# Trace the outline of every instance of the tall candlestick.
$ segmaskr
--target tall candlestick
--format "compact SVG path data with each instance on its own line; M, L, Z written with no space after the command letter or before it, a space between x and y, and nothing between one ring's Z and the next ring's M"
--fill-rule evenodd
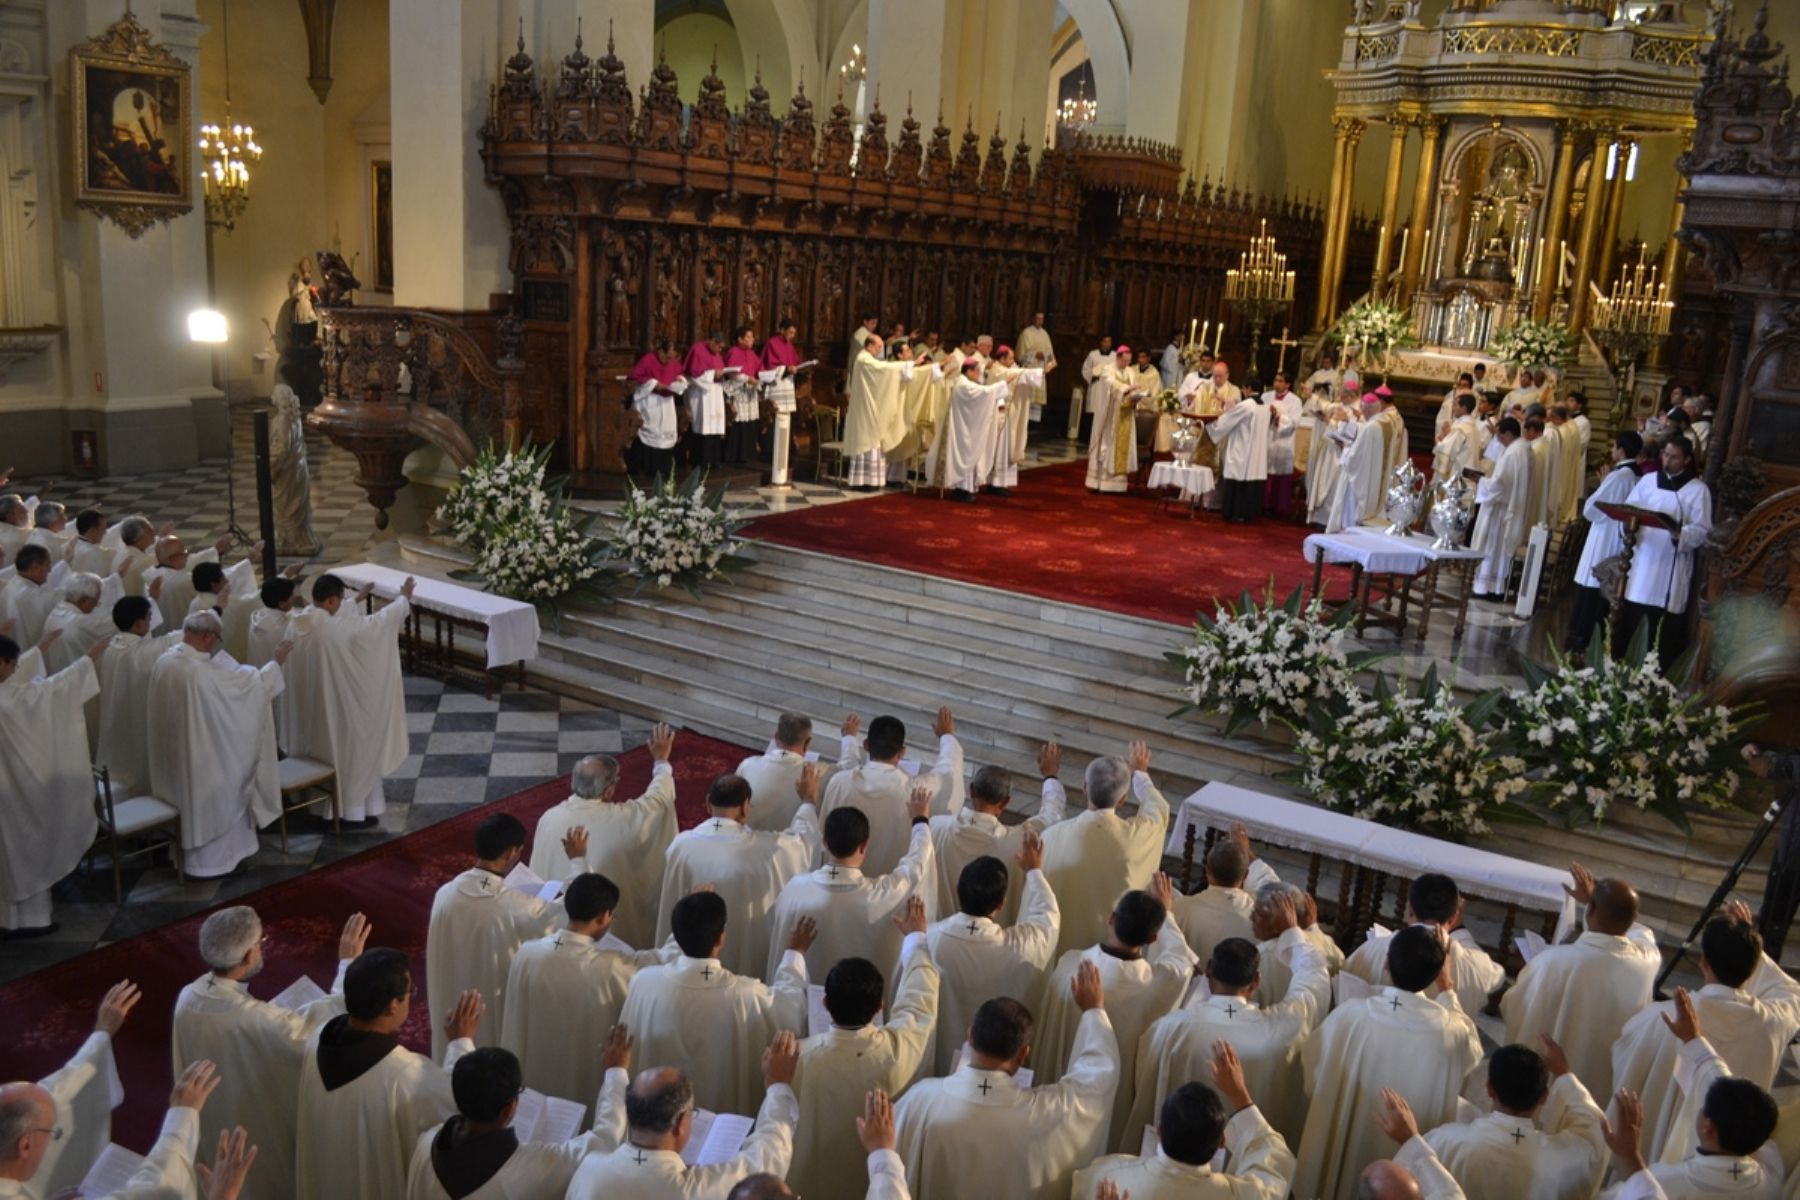
M1222 336L1224 321L1221 319L1214 333L1213 356L1217 359Z
M1190 328L1188 340L1189 345L1193 345L1197 324L1197 319L1191 317L1190 322Z
M1408 244L1410 229L1410 225L1402 227L1398 258L1403 262L1406 256L1406 251Z

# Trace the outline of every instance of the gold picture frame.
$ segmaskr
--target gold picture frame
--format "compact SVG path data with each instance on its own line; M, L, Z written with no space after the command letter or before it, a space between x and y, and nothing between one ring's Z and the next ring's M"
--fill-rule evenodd
M191 212L195 185L192 74L189 65L162 46L152 43L149 33L130 12L98 36L70 49L71 126L76 205L117 223L134 239L155 223Z

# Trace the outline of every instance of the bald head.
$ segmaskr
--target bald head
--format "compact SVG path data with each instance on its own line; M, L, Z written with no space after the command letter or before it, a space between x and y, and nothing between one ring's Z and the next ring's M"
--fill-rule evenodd
M1370 1163L1359 1176L1355 1198L1359 1200L1421 1200L1422 1194L1417 1181L1408 1170L1391 1160L1383 1159Z
M1626 935L1637 921L1639 910L1639 899L1634 887L1619 879L1605 879L1595 885L1587 914L1587 924L1590 931L1619 936Z
M796 1195L780 1176L764 1173L759 1173L745 1178L734 1187L729 1194L727 1200L794 1200Z
M691 1126L691 1115L695 1106L692 1084L683 1072L672 1066L644 1070L632 1082L626 1096L626 1111L628 1126L644 1145L652 1140L678 1151L683 1148Z
M172 566L180 567L188 557L189 551L182 539L175 536L169 536L158 540L155 545L156 565L167 567Z
M47 1148L51 1143L56 1120L55 1104L49 1092L35 1083L15 1082L0 1085L0 1179L23 1181L35 1176Z

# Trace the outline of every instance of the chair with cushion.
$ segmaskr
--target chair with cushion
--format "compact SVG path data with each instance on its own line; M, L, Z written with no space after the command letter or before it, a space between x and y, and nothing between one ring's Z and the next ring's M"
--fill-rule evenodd
M287 816L290 811L300 811L322 804L329 804L334 834L341 833L339 799L335 768L319 761L300 757L287 757L279 761L279 783L281 794L280 836L283 853L288 849ZM319 793L310 799L296 800L309 793Z
M165 843L168 847L179 879L185 882L182 866L179 811L172 805L149 794L141 794L118 800L107 767L95 765L92 769L95 791L95 815L107 839L112 866L116 903L123 903L121 860L155 853ZM147 846L131 852L121 852L120 842L125 839L145 837L160 830L168 831Z

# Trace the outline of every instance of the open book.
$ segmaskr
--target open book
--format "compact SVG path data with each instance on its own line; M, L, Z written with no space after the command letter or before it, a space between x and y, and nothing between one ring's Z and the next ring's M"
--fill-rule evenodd
M1609 517L1628 525L1634 521L1643 526L1664 529L1672 535L1680 534L1681 522L1672 515L1655 510L1623 503L1597 501L1595 507Z
M560 895L563 889L562 881L545 881L522 862L515 866L504 879L503 886L529 897L554 902Z
M683 1162L689 1166L706 1166L726 1162L737 1156L754 1126L754 1118L735 1114L720 1114L696 1108L689 1140L681 1155Z
M579 1133L585 1106L569 1100L550 1096L526 1087L520 1095L512 1126L513 1131L521 1143L555 1144L567 1141Z

